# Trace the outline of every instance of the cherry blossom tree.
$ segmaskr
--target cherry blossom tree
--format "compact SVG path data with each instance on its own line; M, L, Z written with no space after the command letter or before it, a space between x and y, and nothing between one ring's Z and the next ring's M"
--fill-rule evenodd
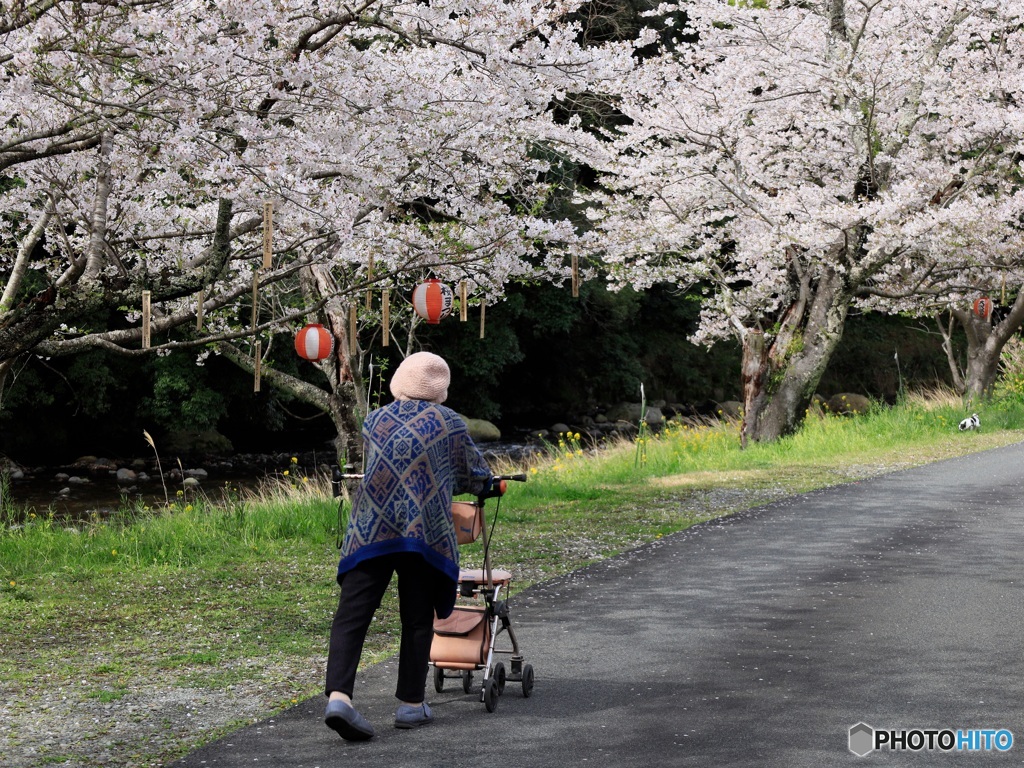
M965 398L968 403L973 404L989 398L994 390L1004 348L1019 332L1024 320L1024 287L1018 285L1015 299L1010 307L996 319L992 315L986 316L961 307L951 307L947 315L936 316L936 322L943 340L942 346L948 360L954 386ZM965 363L962 367L955 349L952 331L955 323L963 328L966 342Z
M928 260L916 271L899 264L886 265L876 280L887 287L877 287L856 301L860 307L927 318L935 321L949 365L953 385L971 407L992 394L999 369L1002 350L1024 323L1024 264L1020 215L1014 201L1009 208L984 220L973 219L970 211L965 211L966 223L951 222L943 236L948 241L929 244L929 252L943 254L945 258ZM954 330L962 327L965 344L963 353L955 347ZM1011 156L1006 172L1012 185L1016 172L1011 165L1021 159ZM961 181L957 180L942 195L950 195L959 188ZM941 194L934 202L941 202Z
M660 13L686 14L677 40L621 78L611 92L625 124L604 142L593 140L587 160L602 171L603 192L592 196L594 227L584 245L602 254L615 282L643 287L658 281L675 281L703 293L702 325L695 340L708 343L733 334L743 341L745 394L744 440L772 440L793 430L801 420L830 357L840 341L848 311L857 302L885 301L894 310L919 306L919 292L939 273L951 274L968 256L982 271L1021 257L1021 164L1024 4L1018 0L824 0L820 2L696 0L662 7ZM653 31L637 41L640 47L652 43Z
M341 436L339 452L358 456L359 347L348 331L353 308L361 325L379 321L381 288L403 296L426 275L467 283L472 302L494 302L507 282L522 279L564 280L569 267L553 245L572 241L573 227L546 214L548 163L535 148L547 142L574 143L573 131L552 121L549 105L629 67L629 47L582 50L577 26L563 21L581 4L575 0L470 0L319 2L300 0L134 0L116 3L54 1L5 5L0 16L0 191L5 212L0 222L0 386L13 361L26 354L62 355L97 346L128 355L213 350L254 369L273 331L295 329L307 319L321 319L336 339L335 354L321 364L325 382L315 386L264 367L262 376L332 414ZM144 291L152 309L144 316Z
M1024 321L1024 282L1020 274L1020 257L1016 257L1013 263L1000 270L986 269L979 274L967 267L949 278L916 290L912 309L904 309L905 313L934 319L949 366L952 385L964 398L969 407L989 398L994 391L1004 347L1019 333ZM964 348L960 349L954 333L959 326L963 331Z

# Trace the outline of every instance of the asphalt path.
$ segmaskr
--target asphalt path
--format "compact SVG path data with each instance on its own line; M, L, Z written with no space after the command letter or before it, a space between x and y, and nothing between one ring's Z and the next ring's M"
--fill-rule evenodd
M789 768L853 765L1013 765L1024 763L1024 599L1024 443L799 496L701 526L513 595L511 614L524 654L537 675L533 695L524 699L520 685L509 682L493 714L454 680L439 694L428 679L428 697L437 721L416 731L393 729L395 661L370 666L357 678L356 705L378 730L372 742L346 743L321 722L325 700L319 696L198 750L173 765L181 768L393 766L461 768L494 765L535 768L595 765ZM882 747L860 757L850 750L850 729L860 722L882 732L919 731L963 731L961 750L893 750ZM1015 741L1008 750L971 731L1009 731ZM496 565L500 565L500 537L495 538Z

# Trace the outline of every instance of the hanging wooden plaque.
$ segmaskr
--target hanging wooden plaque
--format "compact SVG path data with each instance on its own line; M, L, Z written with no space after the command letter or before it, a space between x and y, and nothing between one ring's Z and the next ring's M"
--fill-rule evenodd
M151 347L151 292L145 289L142 293L142 348L147 349Z
M255 343L254 358L254 392L260 392L261 386L261 359L262 355L261 348L261 341L257 340Z
M258 322L258 300L259 278L259 272L258 270L253 273L252 290L252 304L251 327L255 333Z
M357 330L357 309L354 303L349 306L349 355L355 355L357 350L358 343Z
M373 258L371 255L368 259L367 269L367 273L366 277L368 286L371 284L374 278L374 263ZM369 287L366 292L366 307L367 311L372 310L372 291Z
M263 269L270 269L272 266L272 256L273 252L272 247L273 225L273 202L265 202L263 209Z

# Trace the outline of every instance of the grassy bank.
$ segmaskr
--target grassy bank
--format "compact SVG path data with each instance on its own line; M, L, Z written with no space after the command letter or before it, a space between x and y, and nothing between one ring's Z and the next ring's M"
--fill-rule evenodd
M159 766L205 741L315 694L322 684L328 628L338 594L334 579L338 509L325 482L284 476L255 497L239 498L220 507L183 499L163 510L126 510L113 521L92 521L69 528L41 511L21 525L22 511L0 510L0 765ZM514 572L516 590L712 518L798 493L1010 443L1024 438L1024 409L1012 404L992 405L981 413L982 431L960 433L955 426L964 415L957 401L916 400L853 418L811 418L795 437L740 451L735 427L673 426L654 439L585 450L573 435L563 436L550 458L528 469L529 483L514 485L502 501L493 552L495 563ZM394 652L398 624L390 596L372 631L364 659L369 662ZM464 549L464 564L479 565L479 544Z

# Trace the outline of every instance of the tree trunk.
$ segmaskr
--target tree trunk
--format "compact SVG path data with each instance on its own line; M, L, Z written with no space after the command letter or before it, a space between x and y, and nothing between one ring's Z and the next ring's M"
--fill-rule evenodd
M309 303L328 299L323 309L325 323L335 342L332 356L320 362L319 367L330 383L329 412L337 430L336 446L340 464L349 464L358 469L362 465L363 449L361 438L361 423L366 409L360 404L366 402L359 359L358 338L350 338L348 319L349 305L342 302L338 284L328 265L315 265L300 271L300 283ZM354 295L349 295L349 301L355 301Z
M358 340L350 337L348 318L349 305L342 302L341 291L329 265L318 264L302 268L299 272L299 280L306 306L315 306L323 302L321 322L331 335L333 342L332 354L315 364L323 374L324 384L313 384L265 366L261 366L261 378L272 386L283 390L329 415L337 432L335 443L338 466L352 465L358 472L363 460L361 429L366 400L360 374ZM251 372L255 371L255 360L233 345L222 341L218 348L237 365ZM355 300L354 295L349 295L349 301Z
M339 466L351 465L357 473L361 471L364 456L361 435L362 409L359 405L355 385L350 385L337 388L330 394L330 413L338 434L335 443Z
M334 354L319 364L331 384L328 396L329 412L337 432L335 443L339 466L350 465L360 472L363 460L363 447L361 437L361 430L365 409L361 404L366 402L362 378L358 374L360 367L357 360L357 340L349 338L346 308L336 298L329 301L325 308L326 324L335 340Z
M944 321L942 315L936 315L935 320L942 339L942 348L946 356L950 370L952 383L956 392L962 396L966 390L966 383L964 379L964 374L953 345L953 333L955 326L958 321L954 313L950 313L948 322Z
M795 431L803 420L819 382L842 336L851 297L841 274L830 272L819 277L815 284L805 283L806 299L795 303L785 317L767 352L760 375L767 384L765 395L745 405L752 410L744 415L744 438L759 442L772 441ZM744 381L748 374L744 368Z
M995 344L986 343L968 351L964 396L967 403L974 404L991 398L998 372L1002 345L998 345L998 350ZM990 336L989 341L994 337Z
M362 408L358 405L361 401L356 382L352 379L341 381L338 376L329 376L330 389L325 388L263 365L261 369L261 379L271 386L287 392L303 402L319 409L330 416L337 432L335 443L338 467L349 463L358 470L361 466L363 458L363 449L361 437ZM218 350L238 366L251 372L255 372L255 359L228 342L219 342Z
M967 345L967 362L964 377L964 397L970 405L991 398L999 371L1001 354L1005 345L1020 329L1024 321L1024 287L1018 289L1016 299L997 323L993 324L991 317L979 317L972 312L955 308L952 313L964 328Z
M6 390L6 383L9 372L13 364L14 360L7 360L0 363L0 413L3 409L3 404L4 394Z
M757 415L761 412L766 395L765 380L768 373L768 350L763 332L754 330L746 333L743 339L741 374L744 403L741 433L741 447L746 448L753 433Z

